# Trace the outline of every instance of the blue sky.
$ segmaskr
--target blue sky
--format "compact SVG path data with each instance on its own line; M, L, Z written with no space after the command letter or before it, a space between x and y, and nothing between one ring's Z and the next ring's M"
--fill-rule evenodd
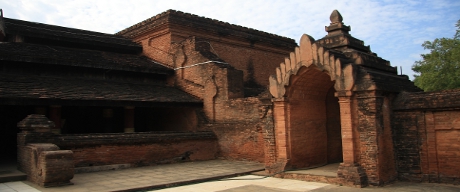
M138 0L134 1L124 0L19 0L0 0L0 7L3 11L5 17L108 33L114 33L169 9L174 9L247 27L292 38L298 41L303 33L308 34L318 40L325 36L324 26L330 25L329 16L334 9L338 9L344 19L344 23L351 26L353 36L362 40L379 56L391 62L392 66L403 66L403 73L413 78L412 65L416 60L420 60L420 54L428 52L420 45L425 41L443 37L453 37L455 30L455 22L460 19L460 0L431 0L427 1L419 0L349 0L345 1L319 0L219 0Z

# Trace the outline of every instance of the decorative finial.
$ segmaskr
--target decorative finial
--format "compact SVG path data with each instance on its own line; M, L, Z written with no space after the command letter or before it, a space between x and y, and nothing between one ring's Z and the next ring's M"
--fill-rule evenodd
M342 23L343 19L343 18L340 13L336 10L335 10L331 13L330 18L331 23Z

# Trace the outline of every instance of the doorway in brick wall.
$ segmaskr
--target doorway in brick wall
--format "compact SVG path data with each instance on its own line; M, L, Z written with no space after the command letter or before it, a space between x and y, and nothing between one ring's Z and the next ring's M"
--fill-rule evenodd
M29 106L22 106L4 105L0 105L0 118L1 128L0 139L0 143L2 147L2 152L0 160L0 163L6 161L11 161L15 162L17 155L17 135L20 131L18 127L17 128L17 123L23 119L28 115L34 113L34 108Z
M301 67L296 75L291 76L290 85L286 88L287 104L287 134L289 159L287 167L295 169L314 167L335 163L342 162L342 145L341 132L340 109L338 100L334 95L336 91L334 88L334 83L326 72L319 70L316 66L312 65L310 67Z

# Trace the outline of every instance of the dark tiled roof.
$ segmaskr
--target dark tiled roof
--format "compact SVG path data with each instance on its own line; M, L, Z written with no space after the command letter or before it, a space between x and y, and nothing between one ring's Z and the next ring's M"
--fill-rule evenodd
M117 102L121 105L148 106L153 103L190 104L201 104L202 101L176 88L162 85L150 84L145 83L94 79L61 78L55 77L29 76L2 74L0 72L0 100L19 100L17 99L27 100L34 99L59 101L55 104L60 104L60 101L75 104L81 101L92 101L97 103L112 102L110 105Z
M93 68L139 72L161 74L173 74L173 70L163 66L162 65L151 60L146 57L137 55L98 51L67 48L62 47L41 45L22 43L0 43L0 60L50 64L75 66Z
M64 42L90 46L97 46L104 47L110 49L115 49L127 51L132 52L142 52L142 47L128 39L121 36L90 31L45 24L25 21L7 18L4 18L5 28L7 34L19 34L25 36L47 39L55 40Z
M257 30L212 19L196 15L174 10L168 10L164 12L138 23L115 34L118 34L130 38L134 37L154 28L167 23L171 23L190 28L204 30L208 32L213 32L224 36L229 35L238 36L256 42L260 41L283 47L293 48L298 45L293 39Z

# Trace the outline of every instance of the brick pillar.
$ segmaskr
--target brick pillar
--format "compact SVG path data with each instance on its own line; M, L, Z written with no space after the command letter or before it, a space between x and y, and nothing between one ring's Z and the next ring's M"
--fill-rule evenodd
M358 105L357 104L358 119L359 123L357 128L359 132L360 144L360 155L361 165L366 172L368 179L370 185L378 186L383 184L381 178L379 162L381 154L379 153L382 146L379 146L379 139L382 139L383 122L383 112L382 107L384 98L378 95L374 92L370 92L368 93L364 93L357 99Z
M343 155L343 163L353 164L358 162L357 161L355 151L355 139L353 133L353 121L352 110L351 101L350 97L339 97L340 112L341 126L342 141Z
M276 163L276 147L273 118L273 109L272 107L273 105L269 99L270 103L261 105L260 106L262 112L261 116L261 120L262 132L264 136L264 146L265 162L266 170L268 173L272 173L270 167Z
M270 172L279 172L285 170L289 160L290 159L288 133L289 135L288 128L289 126L287 122L288 118L287 110L288 104L287 98L283 98L279 99L272 99L273 105L274 131L275 141L276 159L276 163L266 168Z
M53 141L53 135L51 131L54 126L54 122L50 121L45 115L36 114L32 114L17 123L17 127L22 131L17 134L17 151L18 169L24 172L27 168L29 163L27 158L25 158L25 154L24 150L26 145L30 143L47 143Z
M126 133L130 133L135 132L134 123L134 107L129 106L124 108L124 126L125 124L124 132Z
M62 127L61 120L61 106L55 105L49 107L50 113L50 120L54 122L55 123L55 127L50 131L55 134L60 134L61 132L61 125Z
M367 176L363 168L359 165L358 160L358 155L357 153L359 146L355 146L355 141L358 139L354 133L356 129L356 125L354 123L355 119L354 106L354 101L351 97L347 96L340 96L339 99L340 111L341 127L343 155L343 161L340 165L337 172L338 177L343 179L346 185L349 185L359 187L363 187L367 186Z

